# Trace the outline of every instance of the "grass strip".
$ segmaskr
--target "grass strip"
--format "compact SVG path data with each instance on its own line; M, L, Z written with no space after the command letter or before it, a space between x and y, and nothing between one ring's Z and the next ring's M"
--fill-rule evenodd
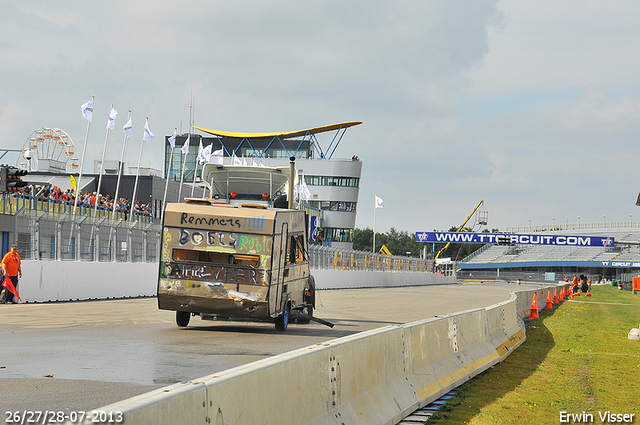
M553 310L547 310L527 325L527 340L501 363L462 385L457 395L444 405L441 413L432 417L428 423L441 425L456 424L482 425L487 424L513 424L610 423L599 416L608 413L633 415L632 423L640 423L640 341L628 340L628 332L640 324L640 296L608 286L592 286L592 297L581 296L558 304ZM560 413L583 416L564 416Z

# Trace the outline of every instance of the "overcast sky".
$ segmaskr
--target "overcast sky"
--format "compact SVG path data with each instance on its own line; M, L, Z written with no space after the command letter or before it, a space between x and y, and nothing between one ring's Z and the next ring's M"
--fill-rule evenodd
M146 145L143 166L163 168L163 138L178 127L187 132L192 92L195 99L195 125L220 130L246 132L289 131L347 121L364 122L348 130L333 158L357 155L363 162L357 228L374 226L374 194L384 199L384 208L376 211L376 230L383 232L393 227L407 232L441 230L460 225L482 199L488 212L489 228L576 223L640 220L635 201L640 189L640 83L640 4L632 1L424 1L200 1L115 1L106 2L21 0L0 3L0 149L19 149L37 127L56 127L68 133L79 148L83 145L86 126L79 106L95 95L94 114L83 172L93 172L93 159L101 156L110 104L120 112L107 152L107 159L119 160L127 111L131 108L135 133L127 146L126 166L136 166L146 116L157 140ZM332 134L318 137L321 144L329 145ZM16 157L5 156L0 162L15 164Z

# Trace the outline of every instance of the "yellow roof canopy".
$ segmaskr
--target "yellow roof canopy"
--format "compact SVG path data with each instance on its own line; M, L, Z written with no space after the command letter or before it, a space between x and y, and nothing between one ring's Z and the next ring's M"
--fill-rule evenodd
M237 138L260 138L277 137L290 138L303 136L307 134L314 134L331 131L344 129L361 124L363 122L346 122L344 123L340 123L306 129L294 131L282 132L250 133L235 132L221 131L193 126L197 129L203 132L222 137Z

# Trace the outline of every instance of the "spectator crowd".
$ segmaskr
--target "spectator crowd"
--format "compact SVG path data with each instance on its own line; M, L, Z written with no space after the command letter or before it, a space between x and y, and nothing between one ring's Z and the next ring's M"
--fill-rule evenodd
M121 197L116 201L108 195L100 195L95 192L85 192L79 191L77 205L92 208L98 203L98 208L102 208L112 211L115 203L115 212L131 212L131 200ZM49 184L35 186L35 197L39 200L74 205L76 196L75 189L69 189L63 190L59 187L54 185ZM136 200L133 206L133 212L145 215L151 215L151 210L149 205ZM24 196L30 197L34 197L31 191L31 186L25 186L20 193Z

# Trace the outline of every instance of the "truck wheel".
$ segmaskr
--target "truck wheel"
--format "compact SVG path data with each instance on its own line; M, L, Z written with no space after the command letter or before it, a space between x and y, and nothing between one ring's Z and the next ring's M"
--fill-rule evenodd
M311 311L315 306L315 298L316 290L315 279L313 275L309 275L309 291L311 292L312 296L307 300L305 301L309 304L311 304ZM312 315L312 310L309 314Z
M176 323L178 327L187 327L189 323L191 314L190 312L178 311L176 311Z
M281 331L285 331L287 328L289 320L290 312L290 303L287 303L286 307L281 315L276 318L275 321L275 326L277 330Z

